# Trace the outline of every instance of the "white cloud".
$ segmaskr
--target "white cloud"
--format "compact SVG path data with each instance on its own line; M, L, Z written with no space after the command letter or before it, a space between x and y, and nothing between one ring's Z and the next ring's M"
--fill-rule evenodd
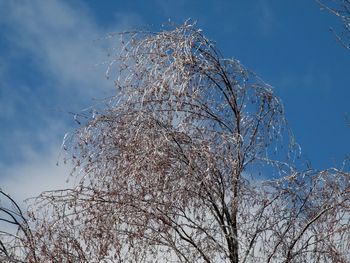
M61 148L62 140L58 134L62 134L65 131L69 130L68 126L63 122L54 119L50 120L48 118L46 127L35 134L31 131L13 131L12 139L17 144L13 145L14 151L19 152L25 157L19 161L15 160L9 164L4 162L0 162L1 180L0 186L3 190L11 195L14 199L20 203L24 200L31 197L35 197L43 191L58 189L69 186L65 183L72 167L68 164L66 166L63 162L63 152Z
M18 70L26 70L29 65L16 65L18 60L12 59L24 56L30 58L30 66L36 66L41 75L34 76L40 84L36 94L26 97L20 94L19 87L12 83L13 78L17 77L16 72L12 72L10 77L2 78L0 83L5 94L0 101L0 118L6 119L6 129L0 129L0 142L2 146L6 144L6 149L2 149L2 156L22 156L23 160L7 163L5 159L0 160L1 182L0 187L20 202L29 197L35 196L42 191L66 187L65 181L69 175L70 167L62 165L56 166L60 150L60 142L57 138L63 135L63 130L69 130L67 124L53 116L51 109L47 109L45 105L39 104L45 101L52 101L56 105L68 106L63 98L52 97L37 99L41 96L47 96L52 91L41 94L39 89L52 89L53 94L61 94L71 101L76 101L75 109L83 108L81 101L86 101L94 97L102 98L114 91L113 83L105 79L106 66L95 66L107 59L107 49L112 44L102 39L112 27L101 29L93 18L88 9L78 2L74 2L74 8L69 1L46 1L32 0L30 1L0 1L0 25L4 28L2 32L3 38L11 44L0 70L0 77L3 72L7 74L10 68ZM122 31L123 27L128 28L128 15L118 14L120 25L115 25L112 31ZM40 128L35 128L17 124L24 118L29 118L34 125L40 117ZM18 112L18 102L25 100L26 106L23 112ZM21 85L27 86L26 82Z
M52 77L59 81L61 88L78 91L85 96L90 97L107 89L111 90L113 86L110 82L104 81L104 75L105 67L95 65L106 60L106 52L96 40L102 37L107 33L100 29L92 19L88 12L83 6L79 5L75 9L61 1L9 1L3 4L2 20L8 28L7 33L7 37L22 51L31 53L33 61L43 71L47 71L48 76Z
M50 148L45 153L45 155L39 154L35 151L33 149L27 148L27 160L20 165L8 167L3 170L5 177L2 177L1 182L1 187L15 199L20 203L25 199L39 195L41 192L49 190L66 188L69 184L66 183L71 168L69 164L65 165L61 162L57 165L56 165L59 158L59 145L54 144L49 146Z

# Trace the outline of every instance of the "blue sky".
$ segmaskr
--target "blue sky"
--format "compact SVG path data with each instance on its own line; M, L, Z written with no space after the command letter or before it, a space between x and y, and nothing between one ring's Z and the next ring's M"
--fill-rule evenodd
M296 0L291 1L271 0L246 1L242 0L187 0L109 1L86 0L82 1L46 1L42 0L12 1L0 0L0 186L20 199L34 195L44 190L63 186L69 172L69 167L62 165L56 166L63 135L76 127L69 112L76 112L94 103L93 98L103 98L113 94L113 82L106 79L104 75L106 67L103 63L107 58L108 47L118 48L117 43L103 38L109 33L137 28L160 29L163 22L170 20L180 23L191 17L211 40L215 40L225 57L239 59L246 67L254 71L266 82L272 85L276 94L282 98L290 127L302 149L303 157L319 169L340 164L350 149L349 129L346 118L350 118L349 91L350 75L350 53L340 46L329 31L329 26L340 27L337 19L319 8L314 1Z

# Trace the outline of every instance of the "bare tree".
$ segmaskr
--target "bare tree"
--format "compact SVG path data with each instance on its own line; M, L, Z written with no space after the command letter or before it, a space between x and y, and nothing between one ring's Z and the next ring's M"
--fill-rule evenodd
M324 9L328 11L340 19L342 24L342 29L340 30L335 30L335 29L331 27L330 29L331 31L339 42L344 47L348 50L350 50L350 1L348 0L316 0L317 3Z
M212 42L208 40L197 27L189 22L177 27L159 32L129 32L121 34L123 46L110 63L109 74L116 72L117 95L106 102L106 106L82 117L82 126L65 139L65 147L75 167L72 173L77 183L74 188L44 192L36 199L30 215L33 238L22 238L20 244L31 253L23 253L26 262L281 262L349 262L350 175L342 169L332 169L320 172L313 170L298 172L293 162L299 151L286 124L282 105L269 86L234 59L225 59Z

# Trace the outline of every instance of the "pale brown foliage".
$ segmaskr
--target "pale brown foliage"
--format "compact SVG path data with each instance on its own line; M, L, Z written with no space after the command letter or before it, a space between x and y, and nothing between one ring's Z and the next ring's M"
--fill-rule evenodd
M298 172L291 161L297 151L285 122L282 104L268 85L234 59L224 59L214 45L192 24L186 23L176 28L155 33L147 32L130 32L121 34L123 46L118 55L111 61L109 74L117 74L116 86L118 90L116 97L111 99L104 110L94 111L85 123L65 140L65 146L75 166L73 173L77 182L74 188L42 193L37 199L31 215L35 246L32 252L25 254L27 262L239 262L346 262L349 258L349 174L340 170Z

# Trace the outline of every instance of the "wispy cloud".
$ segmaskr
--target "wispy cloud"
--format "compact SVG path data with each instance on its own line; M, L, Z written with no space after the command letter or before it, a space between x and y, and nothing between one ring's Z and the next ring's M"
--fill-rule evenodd
M59 145L53 144L46 150L44 155L35 151L30 148L26 148L26 160L19 165L5 167L3 170L6 176L1 177L1 187L20 203L24 200L38 195L44 191L56 189L62 189L69 186L67 181L71 167L69 164L57 163L59 156Z
M318 69L318 71L312 67L308 66L304 66L300 71L293 74L285 74L280 76L276 78L278 87L281 89L287 89L295 91L300 90L301 88L307 91L313 91L319 96L327 96L331 93L333 85L333 81L331 76L328 71Z
M18 201L36 195L42 191L64 186L69 172L69 166L56 166L60 145L64 132L71 129L71 124L61 115L57 114L53 108L59 107L62 111L79 110L86 106L93 97L103 98L114 92L113 82L104 79L106 66L100 65L107 57L107 49L112 44L102 39L112 28L100 28L90 12L82 3L74 2L74 7L70 1L15 1L0 1L0 21L2 40L0 38L0 54L3 59L0 69L0 120L2 124L0 128L0 171L1 187L14 196ZM113 25L113 31L120 31L128 26L128 15L119 16L119 25Z
M275 28L278 23L275 18L273 12L273 10L268 2L263 0L258 0L256 6L255 13L256 23L258 29L261 34L265 36L271 34L272 32Z
M94 41L102 37L106 32L100 29L82 8L76 10L63 2L55 1L7 1L2 8L2 19L7 28L6 33L6 38L22 52L28 52L32 59L31 63L34 63L39 69L50 77L59 82L60 88L72 90L76 90L87 95L93 95L111 86L102 81L105 68L94 66L98 63L106 59L106 52Z

